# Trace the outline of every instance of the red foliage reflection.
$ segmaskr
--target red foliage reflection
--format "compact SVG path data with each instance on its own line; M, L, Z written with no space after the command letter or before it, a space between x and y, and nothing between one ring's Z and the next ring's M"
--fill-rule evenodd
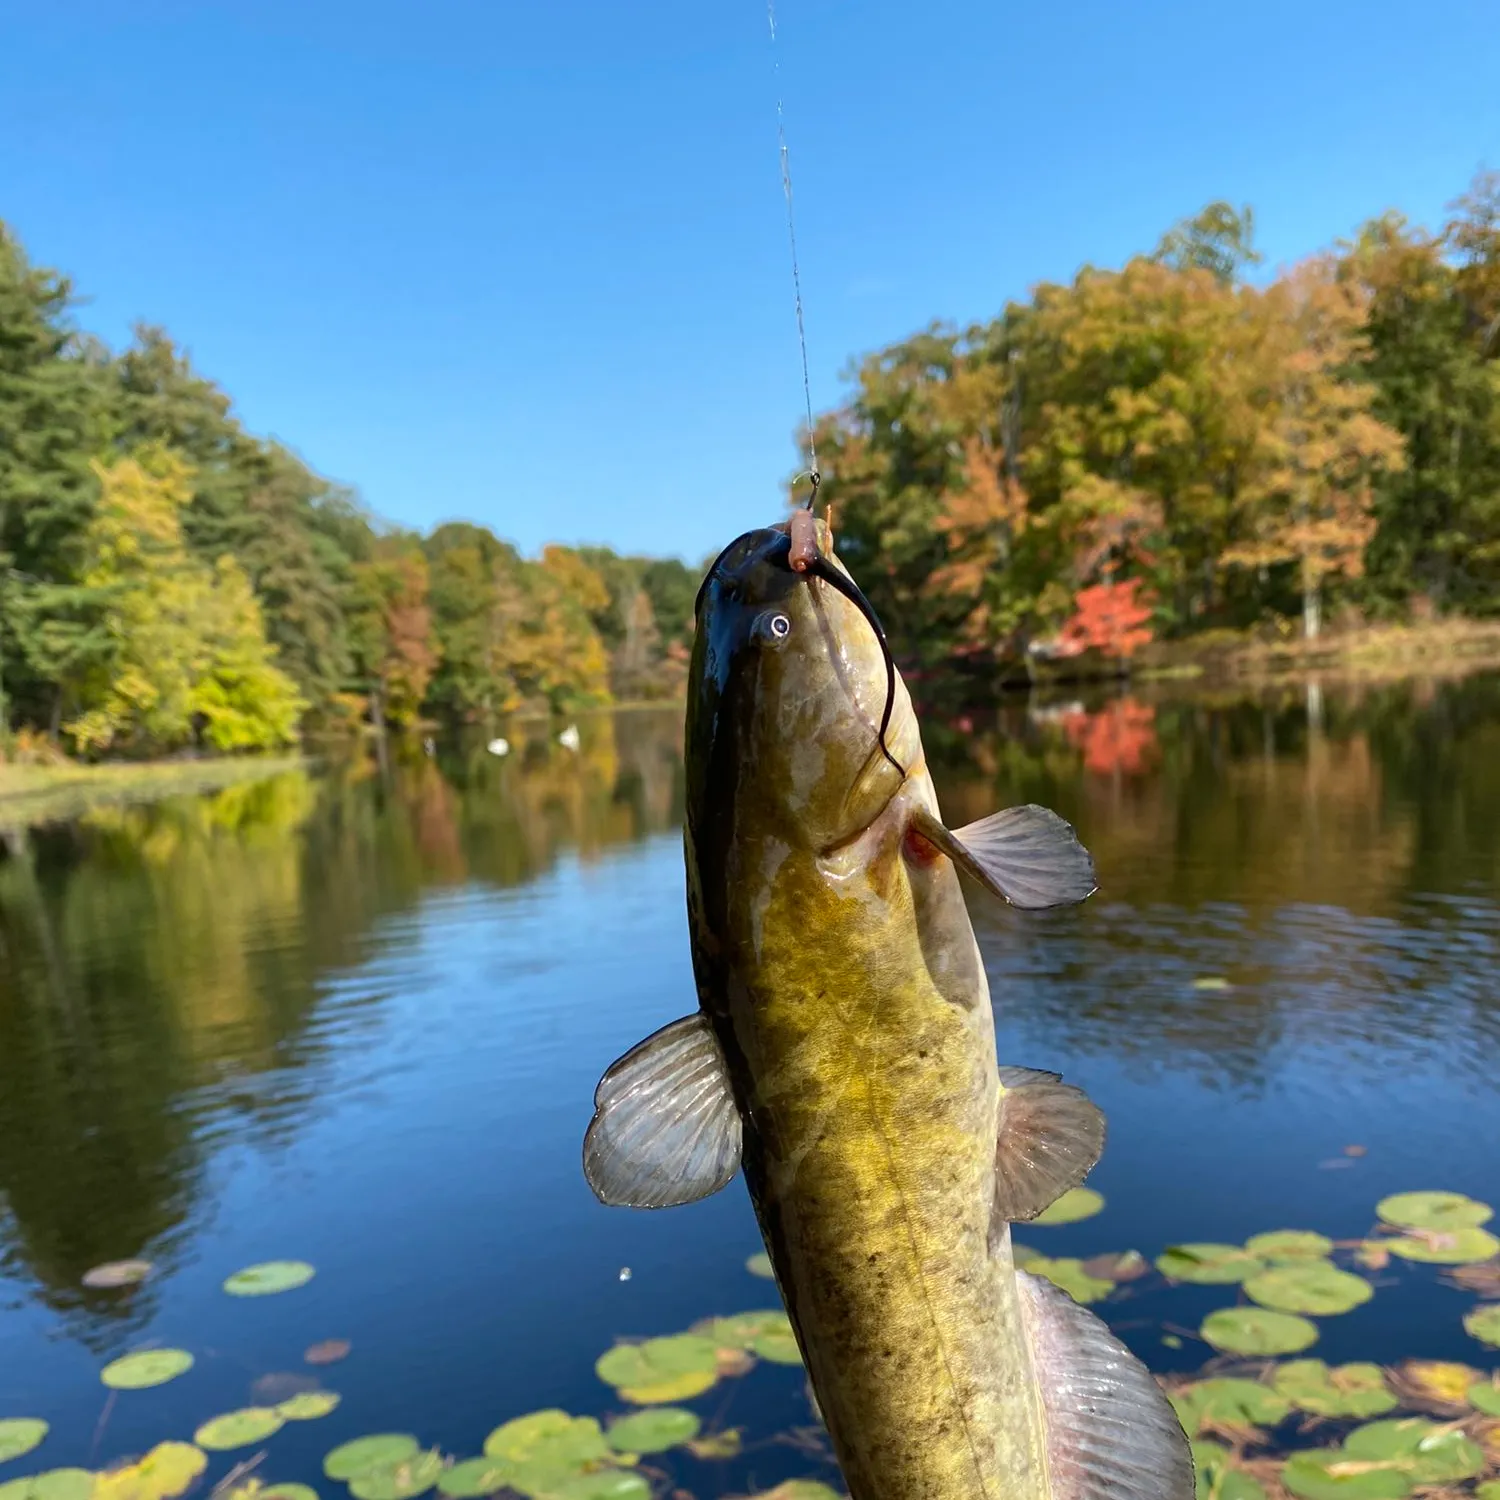
M1141 775L1154 765L1159 751L1159 742L1154 726L1155 711L1153 706L1125 696L1094 712L1079 710L1066 715L1061 722L1071 744L1083 750L1085 768L1097 774Z

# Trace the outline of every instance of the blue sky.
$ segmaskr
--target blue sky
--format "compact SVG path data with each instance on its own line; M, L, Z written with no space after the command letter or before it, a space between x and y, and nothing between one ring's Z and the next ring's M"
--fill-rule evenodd
M781 511L777 485L798 464L791 437L803 403L775 134L775 87L764 0L547 0L546 4L281 0L11 5L0 30L0 211L39 262L67 269L90 300L81 321L117 345L137 318L164 324L229 392L250 429L276 435L387 517L424 528L449 517L480 520L529 551L554 538L698 558ZM1294 260L1391 205L1432 223L1480 165L1500 165L1500 34L1490 0L1415 7L1386 0L1270 0L1253 8L1181 3L1007 5L965 0L779 0L778 25L815 405L837 403L849 359L940 318L982 319L1036 283L1150 248L1166 225L1216 197L1253 204L1270 259Z

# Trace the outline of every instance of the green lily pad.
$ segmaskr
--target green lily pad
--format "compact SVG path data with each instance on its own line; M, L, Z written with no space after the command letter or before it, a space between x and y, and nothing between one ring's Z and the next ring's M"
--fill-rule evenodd
M647 1481L641 1474L617 1469L606 1469L593 1472L572 1474L543 1489L525 1489L523 1485L517 1485L534 1500L649 1500L651 1491Z
M1188 1386L1170 1399L1185 1431L1191 1436L1208 1427L1239 1429L1254 1429L1279 1423L1290 1412L1291 1404L1287 1398L1259 1382L1234 1378L1212 1378Z
M326 1391L308 1391L293 1396L277 1404L275 1410L284 1420L297 1421L314 1420L330 1414L340 1405L341 1398L337 1393Z
M1200 1335L1213 1347L1222 1351L1249 1356L1259 1356L1296 1353L1311 1346L1318 1338L1317 1326L1301 1316L1255 1307L1242 1306L1218 1310L1208 1315L1200 1326Z
M0 1463L6 1462L32 1451L42 1442L50 1429L46 1421L33 1418L0 1419Z
M94 1500L172 1500L190 1489L208 1465L207 1455L195 1445L177 1442L165 1442L159 1444L136 1462L123 1464L96 1475L91 1494Z
M1192 982L1192 988L1197 991L1212 992L1228 991L1231 987L1230 981L1222 976L1198 976Z
M1476 1500L1500 1500L1500 1480L1490 1480L1479 1483L1476 1487L1475 1492Z
M1383 1222L1403 1228L1443 1230L1483 1225L1493 1216L1493 1208L1456 1192L1428 1191L1396 1194L1382 1199L1376 1208L1377 1215Z
M718 1379L717 1346L714 1339L703 1335L683 1334L651 1339L638 1344L619 1344L601 1356L594 1367L601 1380L615 1387L624 1398L637 1405L662 1404L688 1399L709 1389Z
M1038 1256L1026 1266L1028 1274L1044 1277L1069 1295L1076 1303L1087 1304L1099 1301L1111 1294L1115 1288L1115 1282L1090 1275L1084 1268L1082 1261L1076 1258L1052 1259Z
M1273 1267L1245 1281L1245 1294L1263 1306L1281 1311L1326 1316L1346 1312L1373 1298L1373 1288L1363 1278L1338 1268L1328 1261L1313 1259Z
M1471 1264L1487 1260L1500 1252L1500 1240L1484 1229L1468 1226L1459 1226L1447 1229L1412 1231L1380 1242L1390 1253L1410 1261L1448 1265Z
M844 1496L824 1483L803 1479L792 1479L781 1483L772 1489L753 1496L750 1500L847 1500Z
M90 1500L96 1476L91 1471L75 1468L61 1468L0 1484L0 1500Z
M1302 1500L1400 1500L1410 1492L1413 1483L1396 1468L1368 1466L1355 1461L1342 1449L1305 1450L1292 1454L1281 1471L1281 1481L1285 1488Z
M1344 1447L1349 1456L1359 1460L1395 1462L1419 1485L1448 1483L1477 1476L1485 1467L1485 1457L1479 1446L1460 1432L1420 1418L1400 1418L1371 1422L1354 1430L1345 1438Z
M685 1445L694 1457L704 1460L719 1460L737 1457L743 1449L742 1432L737 1427L703 1435L691 1440Z
M746 1263L746 1268L751 1274L766 1279L774 1279L774 1270L769 1255L763 1251L750 1256Z
M1246 1241L1245 1250L1251 1254L1269 1262L1298 1261L1309 1258L1322 1259L1330 1255L1335 1247L1333 1241L1316 1232L1296 1230L1280 1230L1257 1234Z
M1463 1327L1474 1338L1491 1347L1500 1348L1500 1304L1490 1304L1473 1308L1463 1319Z
M1231 1284L1241 1282L1267 1268L1265 1262L1242 1247L1210 1242L1191 1242L1170 1247L1154 1262L1160 1272L1172 1280L1202 1284Z
M366 1471L349 1481L349 1490L355 1500L411 1500L433 1488L445 1470L445 1460L440 1452L431 1450L419 1452L401 1460Z
M790 1331L789 1319L783 1310L753 1311L715 1319L705 1325L698 1325L704 1335L721 1347L752 1349L756 1340L768 1333Z
M1400 1403L1387 1386L1383 1372L1377 1364L1355 1363L1331 1368L1319 1359L1288 1361L1276 1369L1272 1378L1275 1389L1301 1410L1324 1418L1345 1417L1371 1418L1392 1410Z
M119 1390L135 1390L158 1386L182 1375L193 1366L194 1359L191 1354L179 1349L159 1349L140 1352L122 1357L108 1364L101 1373L101 1381L108 1387Z
M260 1442L281 1429L285 1419L276 1409L263 1407L241 1409L212 1419L200 1426L195 1433L194 1440L200 1447L212 1451L228 1451Z
M1481 1413L1489 1416L1500 1417L1500 1372L1495 1372L1488 1381L1476 1382L1469 1387L1467 1395L1468 1403Z
M1196 1500L1266 1500L1266 1491L1253 1477L1234 1467L1231 1454L1221 1444L1200 1440L1192 1443L1191 1448L1196 1478L1195 1491Z
M128 1259L98 1265L86 1272L81 1279L83 1285L92 1289L116 1289L140 1283L150 1275L154 1268L151 1262L140 1259Z
M437 1483L438 1489L453 1500L479 1500L507 1487L515 1468L508 1461L489 1458L477 1458L458 1463L443 1472Z
M1076 1187L1065 1192L1041 1213L1029 1222L1034 1225L1062 1225L1082 1221L1099 1213L1105 1205L1104 1197L1095 1190L1084 1187Z
M485 1440L484 1453L489 1458L507 1460L518 1470L530 1471L531 1476L553 1472L559 1476L581 1469L586 1464L606 1460L611 1453L598 1422L590 1417L574 1417L559 1409L544 1409L512 1420L493 1430Z
M255 1492L254 1500L320 1500L317 1492L309 1486L298 1483L279 1483L274 1485L264 1486Z
M606 1440L612 1448L622 1452L645 1454L657 1453L687 1442L697 1436L702 1423L696 1414L683 1408L657 1407L628 1415L610 1425L606 1433Z
M277 1294L298 1288L308 1283L315 1276L315 1268L306 1262L286 1260L261 1263L248 1267L230 1276L223 1284L223 1290L232 1296L247 1297Z
M374 1470L386 1467L410 1458L419 1451L419 1442L410 1434L386 1433L366 1436L349 1441L330 1451L323 1460L323 1472L332 1480L347 1481Z

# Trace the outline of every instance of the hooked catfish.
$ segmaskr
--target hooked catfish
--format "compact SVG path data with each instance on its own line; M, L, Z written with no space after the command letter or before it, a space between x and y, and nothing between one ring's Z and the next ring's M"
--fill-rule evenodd
M743 1170L775 1274L852 1500L1192 1500L1195 1478L1186 1436L1153 1377L1096 1316L1014 1265L1010 1230L1082 1180L1103 1148L1104 1118L1083 1093L1052 1074L998 1064L988 986L956 868L1020 908L1076 903L1094 891L1093 862L1062 818L1037 806L1011 808L953 832L942 823L910 699L868 603L830 550L822 522L810 547L805 522L747 532L721 553L699 592L687 714L686 886L699 1010L648 1037L604 1072L584 1148L585 1175L604 1203L656 1209L703 1199Z

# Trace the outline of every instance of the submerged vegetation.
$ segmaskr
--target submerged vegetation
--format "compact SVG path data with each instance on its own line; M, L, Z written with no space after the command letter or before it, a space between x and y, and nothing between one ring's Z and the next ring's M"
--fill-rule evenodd
M934 327L859 362L848 402L816 423L841 551L881 614L909 676L960 664L985 686L1035 660L1129 658L1153 640L1192 641L1210 632L1258 630L1270 647L1333 622L1496 614L1500 581L1500 174L1481 175L1432 232L1390 213L1362 225L1351 240L1259 284L1250 214L1215 203L1117 271L1089 267L965 331ZM560 710L676 695L684 682L700 562L620 556L608 548L551 546L529 559L484 526L452 521L423 536L381 522L282 445L247 433L226 396L162 329L144 325L118 354L74 326L71 281L34 263L0 224L0 734L29 729L88 754L147 754L193 743L218 752L288 744L302 731L434 721L486 725L518 708ZM1466 642L1495 655L1490 635Z
M1392 1282L1391 1257L1435 1263L1445 1272L1412 1267L1403 1275L1447 1275L1459 1289L1500 1299L1500 1243L1482 1229L1494 1210L1461 1194L1437 1191L1394 1194L1377 1204L1375 1225L1341 1241L1312 1230L1274 1230L1252 1236L1245 1244L1166 1246L1151 1265L1136 1251L1057 1261L1018 1246L1018 1260L1074 1297L1122 1316L1154 1277L1160 1286L1208 1284L1240 1300L1209 1312L1194 1334L1164 1319L1155 1326L1158 1347L1180 1348L1187 1337L1201 1339L1209 1356L1198 1372L1160 1377L1194 1449L1199 1500L1401 1500L1415 1492L1496 1500L1500 1486L1500 1300L1479 1300L1461 1314L1475 1363L1410 1359L1388 1368L1364 1361L1332 1365L1306 1354L1322 1335L1319 1321L1361 1308ZM807 1425L787 1434L751 1436L713 1416L723 1403L685 1406L765 1365L801 1367L789 1320L780 1307L704 1318L682 1333L619 1341L597 1359L594 1373L618 1403L601 1418L548 1408L510 1417L476 1442L473 1456L452 1455L404 1431L348 1436L324 1451L320 1490L300 1476L269 1484L259 1474L278 1471L276 1436L290 1423L316 1422L346 1408L339 1395L316 1384L274 1405L253 1405L202 1419L188 1442L175 1437L95 1470L63 1466L8 1478L0 1467L0 1500L174 1500L199 1486L217 1454L231 1455L211 1491L225 1500L306 1500L344 1487L354 1500L413 1500L434 1490L449 1500L513 1493L529 1500L632 1500L722 1491L739 1456L769 1440L789 1442L814 1472L759 1493L780 1500L835 1500L837 1471L813 1404ZM196 1356L185 1350L149 1349L117 1357L100 1375L117 1392L145 1391L193 1375ZM305 1261L251 1266L224 1281L225 1292L293 1293L313 1276ZM40 1462L50 1429L41 1418L0 1418L0 1466ZM1069 1224L1101 1212L1104 1199L1091 1192L1053 1220ZM762 1276L770 1267L757 1254L746 1268ZM1133 1318L1137 1347L1149 1338Z

